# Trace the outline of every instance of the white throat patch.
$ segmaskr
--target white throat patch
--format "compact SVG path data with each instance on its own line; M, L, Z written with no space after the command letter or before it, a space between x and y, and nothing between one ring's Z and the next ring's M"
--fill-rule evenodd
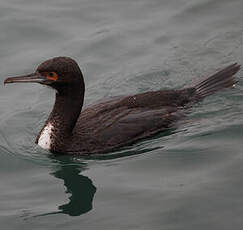
M42 131L38 140L38 145L44 149L50 150L51 144L51 136L53 129L53 125L50 123L48 123L44 128Z

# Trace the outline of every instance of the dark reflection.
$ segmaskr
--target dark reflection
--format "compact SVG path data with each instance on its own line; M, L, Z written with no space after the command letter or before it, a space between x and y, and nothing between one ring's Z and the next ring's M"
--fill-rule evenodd
M58 209L63 213L67 214L71 216L77 216L87 212L92 209L92 204L94 195L96 191L96 188L88 177L78 174L85 169L85 165L79 162L75 164L70 157L64 156L60 156L55 158L56 161L60 162L60 166L58 170L52 173L55 177L64 180L64 186L67 188L65 192L70 194L69 201L68 203L59 206Z
M70 194L69 201L65 204L58 206L59 211L50 213L43 214L37 216L43 216L61 213L66 214L72 216L78 216L87 212L91 210L93 206L92 204L95 192L96 192L96 188L88 177L79 174L85 170L86 164L79 161L72 157L66 156L60 156L50 155L49 158L51 158L55 165L56 169L52 174L57 178L63 180L64 184L66 188L66 193Z

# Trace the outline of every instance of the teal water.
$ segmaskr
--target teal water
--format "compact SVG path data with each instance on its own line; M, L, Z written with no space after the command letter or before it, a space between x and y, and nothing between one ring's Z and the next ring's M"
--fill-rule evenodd
M48 0L37 1L23 0L2 0L0 4L0 89L0 229L142 229L240 229L243 225L243 110L242 71L237 74L239 82L235 89L225 91L209 97L191 110L187 117L178 123L175 130L143 141L106 156L86 158L51 155L34 144L35 139L50 111L54 100L54 91L40 85L2 85L5 77L32 72L39 63L54 56L70 56L77 60L84 74L86 85L85 105L100 99L123 94L137 93L164 88L176 88L190 84L222 67L236 61L243 64L243 5L241 0L228 1L224 0L132 0L128 1L116 0L72 0L68 1Z

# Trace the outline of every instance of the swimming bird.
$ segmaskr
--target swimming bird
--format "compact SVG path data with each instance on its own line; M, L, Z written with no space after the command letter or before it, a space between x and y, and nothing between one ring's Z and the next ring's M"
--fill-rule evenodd
M181 111L185 108L194 104L200 101L207 96L212 94L222 89L234 86L237 81L234 76L239 70L241 66L236 63L228 66L219 71L191 87L186 87L182 89L160 90L125 96L114 97L104 102L89 106L82 110L84 98L85 86L82 73L76 61L68 57L56 57L46 61L39 65L35 72L27 75L7 78L3 83L38 83L49 86L56 90L56 97L54 106L48 118L36 139L36 143L41 147L54 153L82 155L83 154L94 154L107 153L123 146L129 145L143 138L149 137L160 132L167 130L181 117Z

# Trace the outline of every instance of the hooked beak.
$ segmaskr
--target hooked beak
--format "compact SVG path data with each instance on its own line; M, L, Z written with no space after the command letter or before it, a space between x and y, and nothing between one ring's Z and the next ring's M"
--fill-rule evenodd
M20 76L14 77L10 77L6 79L5 78L4 84L15 83L35 83L46 84L48 80L47 78L46 80L46 77L41 75L40 73L36 72L31 74Z

